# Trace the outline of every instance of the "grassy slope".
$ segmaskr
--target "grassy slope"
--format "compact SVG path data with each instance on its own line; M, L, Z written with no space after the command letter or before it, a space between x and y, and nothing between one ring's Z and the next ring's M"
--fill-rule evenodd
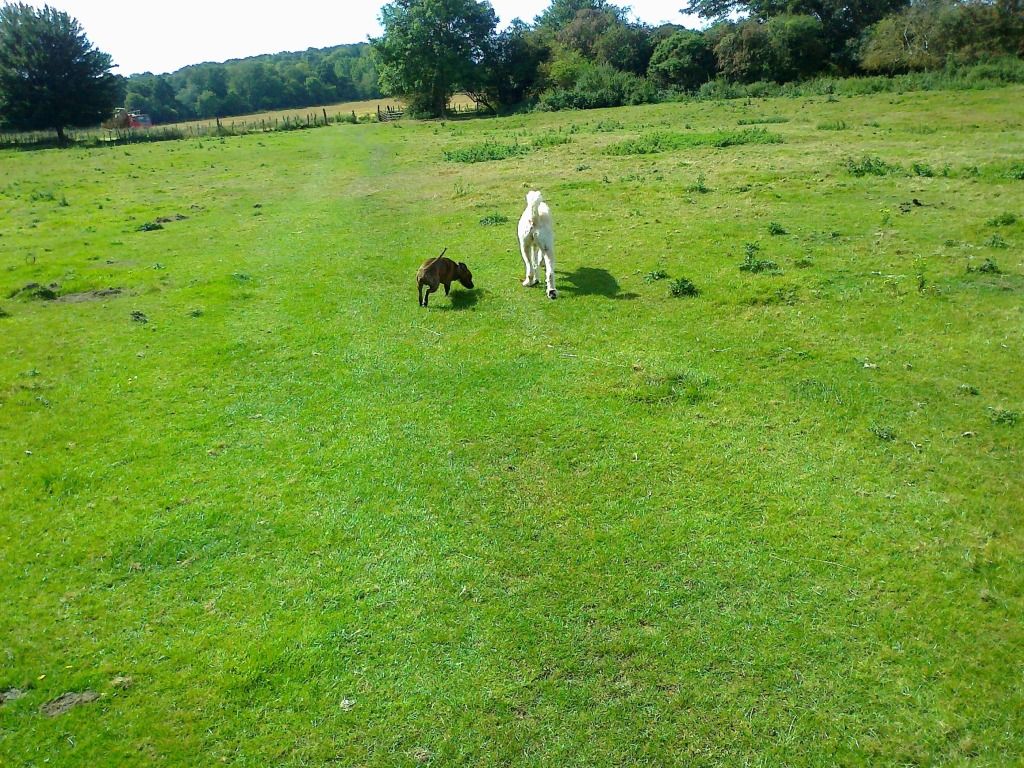
M119 148L0 154L0 297L30 281L61 283L61 292L120 286L131 295L78 305L0 298L0 464L0 688L26 688L26 697L0 706L0 763L16 765L196 764L218 760L237 765L658 765L1009 764L1022 758L1022 425L992 424L989 406L1024 411L1021 223L995 229L984 222L1004 210L1024 216L1024 182L1005 178L1024 141L1019 89L988 92L678 105L461 123L341 126L315 131ZM558 218L560 300L523 287L513 225L528 187L545 189ZM783 145L692 148L638 158L607 156L602 147L655 130L712 132L761 115L786 115ZM443 247L470 264L480 290L415 306L414 270ZM444 163L442 150L573 126L572 142L498 163ZM953 177L850 177L842 158L866 153L901 163L950 164ZM92 689L105 697L51 720L37 708L65 691ZM703 295L679 300L642 276L658 267L695 281ZM757 240L782 275L740 273L744 243ZM135 231L143 221L180 212L190 217L152 233ZM1006 275L966 274L989 255ZM503 227L478 225L491 212L511 218ZM845 120L847 131L815 130L823 120ZM982 246L997 231L1012 248ZM702 172L710 193L687 192Z

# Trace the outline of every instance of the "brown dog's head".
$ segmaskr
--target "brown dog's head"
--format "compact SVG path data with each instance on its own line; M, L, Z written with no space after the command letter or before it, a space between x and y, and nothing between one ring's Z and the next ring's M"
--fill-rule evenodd
M473 290L474 286L471 273L467 265L463 262L458 262L455 276L458 281L465 287Z

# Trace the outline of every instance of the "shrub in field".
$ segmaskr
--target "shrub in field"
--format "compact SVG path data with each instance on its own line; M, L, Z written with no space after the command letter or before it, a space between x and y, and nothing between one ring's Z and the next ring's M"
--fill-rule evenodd
M931 166L923 163L919 163L915 162L912 166L912 171L916 176L925 177L934 177L935 173Z
M845 121L841 120L835 120L833 121L827 121L819 123L816 125L817 130L830 131L840 131L848 129Z
M989 226L1010 226L1016 223L1018 219L1016 215L1012 213L1007 212L986 220L988 221L985 223Z
M968 264L967 269L968 273L976 272L990 274L1000 274L1003 272L996 263L990 259L986 258L982 264L978 267Z
M446 150L443 155L448 162L474 163L501 160L526 154L531 150L528 146L517 144L502 144L494 142L487 142L477 145L451 150Z
M679 278L669 283L669 295L673 297L693 297L699 295L699 290L688 278Z
M896 433L891 427L878 425L872 425L869 429L871 433L875 435L878 439L889 442L896 439Z
M510 218L502 214L495 213L486 216L481 219L479 223L483 226L496 226L508 223Z
M990 421L995 424L1013 426L1018 422L1020 415L1017 411L1006 409L999 407L988 407Z
M775 236L788 234L787 230L780 224L774 221L769 224L768 228L769 234Z
M882 176L900 173L901 169L897 166L888 163L877 157L866 155L859 159L848 158L846 162L846 166L849 173L855 177L874 176Z
M1024 163L1019 163L1012 166L1007 173L1007 176L1012 179L1019 180L1024 180Z
M699 173L696 182L686 188L686 191L704 194L711 191L706 182L706 177L704 173Z
M994 248L1005 249L1009 247L1008 242L998 234L993 234L991 237L984 241L983 245Z
M663 269L658 269L650 272L644 277L645 281L649 283L662 280L668 277L667 271Z
M772 272L778 272L778 266L776 262L770 260L758 258L757 254L760 250L760 246L756 243L746 243L744 247L745 253L744 261L740 264L739 270L753 273Z

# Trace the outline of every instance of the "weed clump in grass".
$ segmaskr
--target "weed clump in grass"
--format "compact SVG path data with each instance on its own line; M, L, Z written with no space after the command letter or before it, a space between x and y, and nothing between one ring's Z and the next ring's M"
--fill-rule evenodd
M691 405L695 405L706 399L713 384L712 379L706 374L696 371L686 371L662 377L648 379L643 386L637 387L634 399L640 402L651 404L662 404L682 400Z
M789 118L781 116L763 116L765 117L747 118L738 120L737 124L741 126L745 126L763 124L780 124L789 122Z
M756 257L761 247L756 243L746 243L744 247L745 253L744 261L740 264L739 270L752 273L773 272L778 272L778 266L776 262L767 259L763 259Z
M830 131L840 131L848 129L845 121L841 120L835 120L833 121L829 121L818 123L816 127L817 130Z
M687 187L685 191L703 194L710 192L711 190L706 183L706 175L702 172L700 172L695 183Z
M993 234L991 237L984 241L983 245L994 248L1005 249L1009 247L1008 242L998 234Z
M535 137L532 139L531 143L534 148L541 148L570 144L572 140L571 136L552 131Z
M868 430L879 439L888 442L894 441L896 438L896 433L891 427L878 425L872 425Z
M444 159L450 162L473 163L502 160L527 154L531 148L517 143L513 144L502 144L494 142L485 142L485 143L457 149L444 151Z
M12 315L2 307L0 307L0 319L8 318Z
M688 278L679 278L669 283L669 295L676 298L685 297L694 297L699 295L699 290Z
M669 276L666 270L662 269L658 269L650 272L644 277L644 280L649 283L665 279Z
M769 223L768 230L770 235L775 236L784 235L788 234L787 230L780 224L774 221Z
M797 258L794 262L794 266L801 269L810 267L814 265L814 261L810 257L802 256L804 257Z
M596 132L612 132L624 129L624 124L616 120L609 120L601 120L596 123L593 130Z
M137 231L146 232L160 230L164 228L162 223L154 221L150 222L146 222L137 228Z
M986 258L982 264L976 267L970 264L967 267L967 272L969 273L1002 274L1002 270L1000 268L995 262L988 258Z
M1007 173L1008 178L1016 180L1024 180L1024 163L1018 163L1010 167Z
M508 223L509 221L509 217L499 213L493 213L495 214L490 214L480 219L479 223L483 226L496 226Z
M994 424L1009 426L1014 426L1018 421L1021 415L1016 411L1007 409L1000 407L988 407L990 421Z
M935 173L931 166L923 163L919 163L915 162L912 166L912 170L915 176L926 177L930 178L934 177Z
M873 157L866 155L859 159L849 158L846 162L846 166L849 173L855 177L892 175L902 172L899 167L888 163L877 157Z
M986 221L986 225L995 227L1004 226L1010 226L1014 224L1018 221L1018 217L1012 213L1006 212L991 218Z
M980 394L980 392L975 386L967 384L961 384L958 388L958 392L963 395L976 396Z

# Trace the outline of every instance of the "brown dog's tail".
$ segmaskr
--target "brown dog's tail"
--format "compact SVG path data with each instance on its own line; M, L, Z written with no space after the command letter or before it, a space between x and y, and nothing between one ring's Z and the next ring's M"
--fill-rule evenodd
M445 247L442 251L437 258L439 259L442 257L443 257L447 250L447 247Z

